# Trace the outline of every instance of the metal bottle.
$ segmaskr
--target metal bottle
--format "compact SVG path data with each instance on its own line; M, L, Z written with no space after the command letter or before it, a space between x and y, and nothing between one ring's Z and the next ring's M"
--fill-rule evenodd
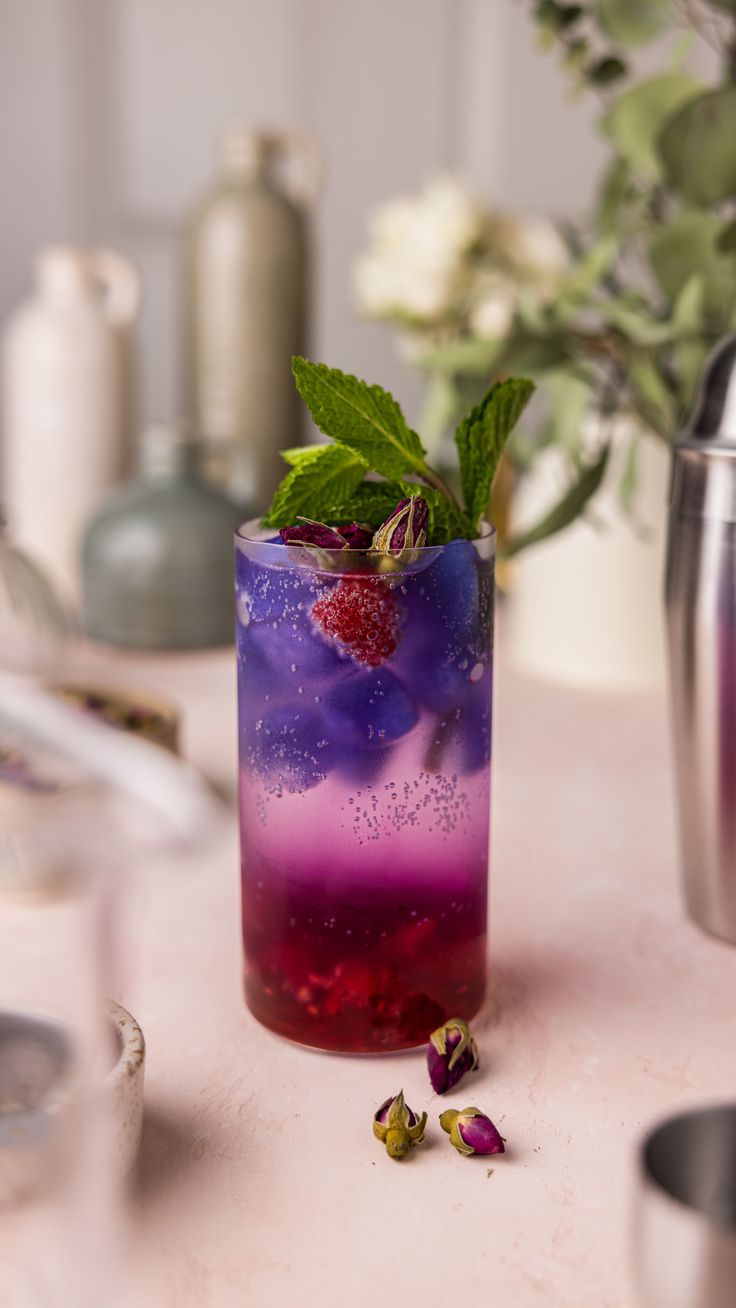
M736 334L719 343L706 367L694 416L683 438L674 446L666 578L666 597L677 788L685 893L690 915L707 931L736 945Z
M225 485L232 494L265 508L284 472L280 450L300 443L301 411L291 374L291 356L303 352L307 281L307 205L315 190L313 153L308 142L282 133L266 133L236 124L225 134L222 177L194 216L187 245L187 345L188 411L207 449L207 476Z

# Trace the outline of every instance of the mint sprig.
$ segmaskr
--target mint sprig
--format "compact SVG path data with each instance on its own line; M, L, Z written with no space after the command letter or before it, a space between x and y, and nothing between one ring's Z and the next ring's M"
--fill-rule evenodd
M476 534L479 522L486 515L494 476L507 440L534 388L526 379L510 379L495 385L455 432L465 508L461 506L438 472L430 464L419 436L408 425L399 404L386 390L327 366L295 356L292 364L296 384L316 424L334 443L287 450L282 457L291 465L263 521L266 526L285 526L301 515L326 522L362 521L377 525L385 519L401 497L420 492L428 502L430 513L428 543L437 544ZM368 472L379 479L366 480Z
M388 478L401 478L412 472L421 474L426 467L426 455L418 435L409 428L399 405L393 397L379 386L366 384L354 376L296 356L293 361L293 372L297 387L319 429L334 440L352 449L369 464L371 470Z
M407 492L401 484L382 480L366 481L360 483L350 496L334 500L324 511L326 521L338 524L346 524L353 521L377 526L387 519Z
M334 502L349 499L363 479L369 465L352 450L340 444L305 447L304 457L299 458L278 488L271 506L263 521L264 525L278 527L292 523L301 515L324 521L325 512Z
M526 379L511 378L495 384L465 418L454 435L459 457L462 490L469 522L475 524L487 512L493 479L508 438L519 419L534 389L533 383Z

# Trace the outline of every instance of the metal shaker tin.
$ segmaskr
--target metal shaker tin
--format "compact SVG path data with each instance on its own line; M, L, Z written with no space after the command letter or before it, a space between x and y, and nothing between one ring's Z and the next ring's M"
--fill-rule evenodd
M690 916L707 931L736 945L736 338L734 334L720 343L707 363L693 420L673 449L665 596L666 600L676 778L685 894Z

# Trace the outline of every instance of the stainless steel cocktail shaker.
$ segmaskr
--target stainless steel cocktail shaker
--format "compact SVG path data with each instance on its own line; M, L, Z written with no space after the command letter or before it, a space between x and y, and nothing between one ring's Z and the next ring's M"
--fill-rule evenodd
M666 595L676 769L685 892L689 912L700 927L736 944L736 338L734 334L717 346L706 367L693 420L682 439L674 446L666 582Z

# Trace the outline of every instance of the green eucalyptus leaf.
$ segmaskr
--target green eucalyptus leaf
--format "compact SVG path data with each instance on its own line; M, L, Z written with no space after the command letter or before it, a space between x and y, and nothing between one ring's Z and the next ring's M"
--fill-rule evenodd
M562 280L559 293L562 298L585 300L590 292L598 286L613 265L620 242L615 234L611 233L603 236L592 245L578 260Z
M683 32L678 36L670 50L668 62L668 71L681 71L684 65L690 56L695 42L695 33L691 30Z
M618 490L620 502L624 512L628 515L632 514L634 500L638 483L638 459L641 437L639 431L634 431L629 439L624 461L624 466Z
M610 37L623 45L636 46L644 43L668 26L673 19L671 0L598 0L597 8L599 20L603 28Z
M683 210L656 231L649 244L649 261L655 277L665 295L673 304L689 279L694 275L701 276L703 284L703 305L706 313L726 318L733 304L736 290L732 258L719 252L717 244L723 225L716 215L702 210Z
M673 309L672 320L678 335L697 334L702 328L705 306L705 279L701 273L693 273L683 285L677 296Z
M584 16L584 8L579 4L563 4L555 0L538 0L534 13L534 17L539 26L554 33L565 32L577 23Z
M520 293L518 302L517 315L520 327L531 335L540 334L545 334L549 320L548 315L547 305L541 301L537 293L530 287L525 287Z
M564 331L555 330L553 325L553 334L544 338L525 334L517 330L507 341L503 352L496 362L494 370L497 374L520 373L533 375L561 365L567 364L570 360L570 350Z
M623 300L617 299L606 301L599 309L602 319L622 333L632 344L639 346L658 346L671 341L676 333L672 323L653 316L652 312L642 306L636 306Z
M677 381L677 392L678 408L673 417L672 428L676 430L683 425L692 412L698 387L705 363L714 341L709 339L690 338L675 343L672 353L673 371Z
M648 425L664 434L671 428L675 418L675 413L671 389L653 360L640 352L634 352L626 367L630 384L639 399L642 416Z
M736 86L728 86L701 95L685 104L662 126L658 136L658 149L669 184L692 203L705 206L721 202L736 196Z
M631 169L627 159L616 157L604 175L598 193L595 220L597 230L607 237L618 229L621 212L629 196L631 188Z
M586 71L586 78L593 86L608 86L626 76L628 70L624 62L616 56L608 56L598 60L588 67Z
M584 37L569 41L566 45L564 56L564 66L567 72L574 75L582 73L587 62L590 49L589 43Z
M504 550L504 557L513 557L522 550L549 538L573 523L599 488L605 474L611 446L605 445L596 460L583 468L576 480L555 506L535 524L525 531L511 537Z
M564 449L574 463L580 463L584 417L591 403L591 387L576 373L560 369L544 374L544 391L549 400L550 412L541 432L541 443L545 445L554 444Z
M658 138L664 123L684 104L698 95L702 88L701 83L685 73L668 73L638 83L625 92L601 119L601 128L633 170L647 179L656 179L662 176L663 166L657 148Z
M723 227L717 239L716 244L717 248L721 253L730 254L736 253L736 219L733 219Z
M421 357L420 366L429 372L441 372L449 375L460 374L471 374L488 378L493 363L503 349L504 342L471 338L450 342L434 347Z

